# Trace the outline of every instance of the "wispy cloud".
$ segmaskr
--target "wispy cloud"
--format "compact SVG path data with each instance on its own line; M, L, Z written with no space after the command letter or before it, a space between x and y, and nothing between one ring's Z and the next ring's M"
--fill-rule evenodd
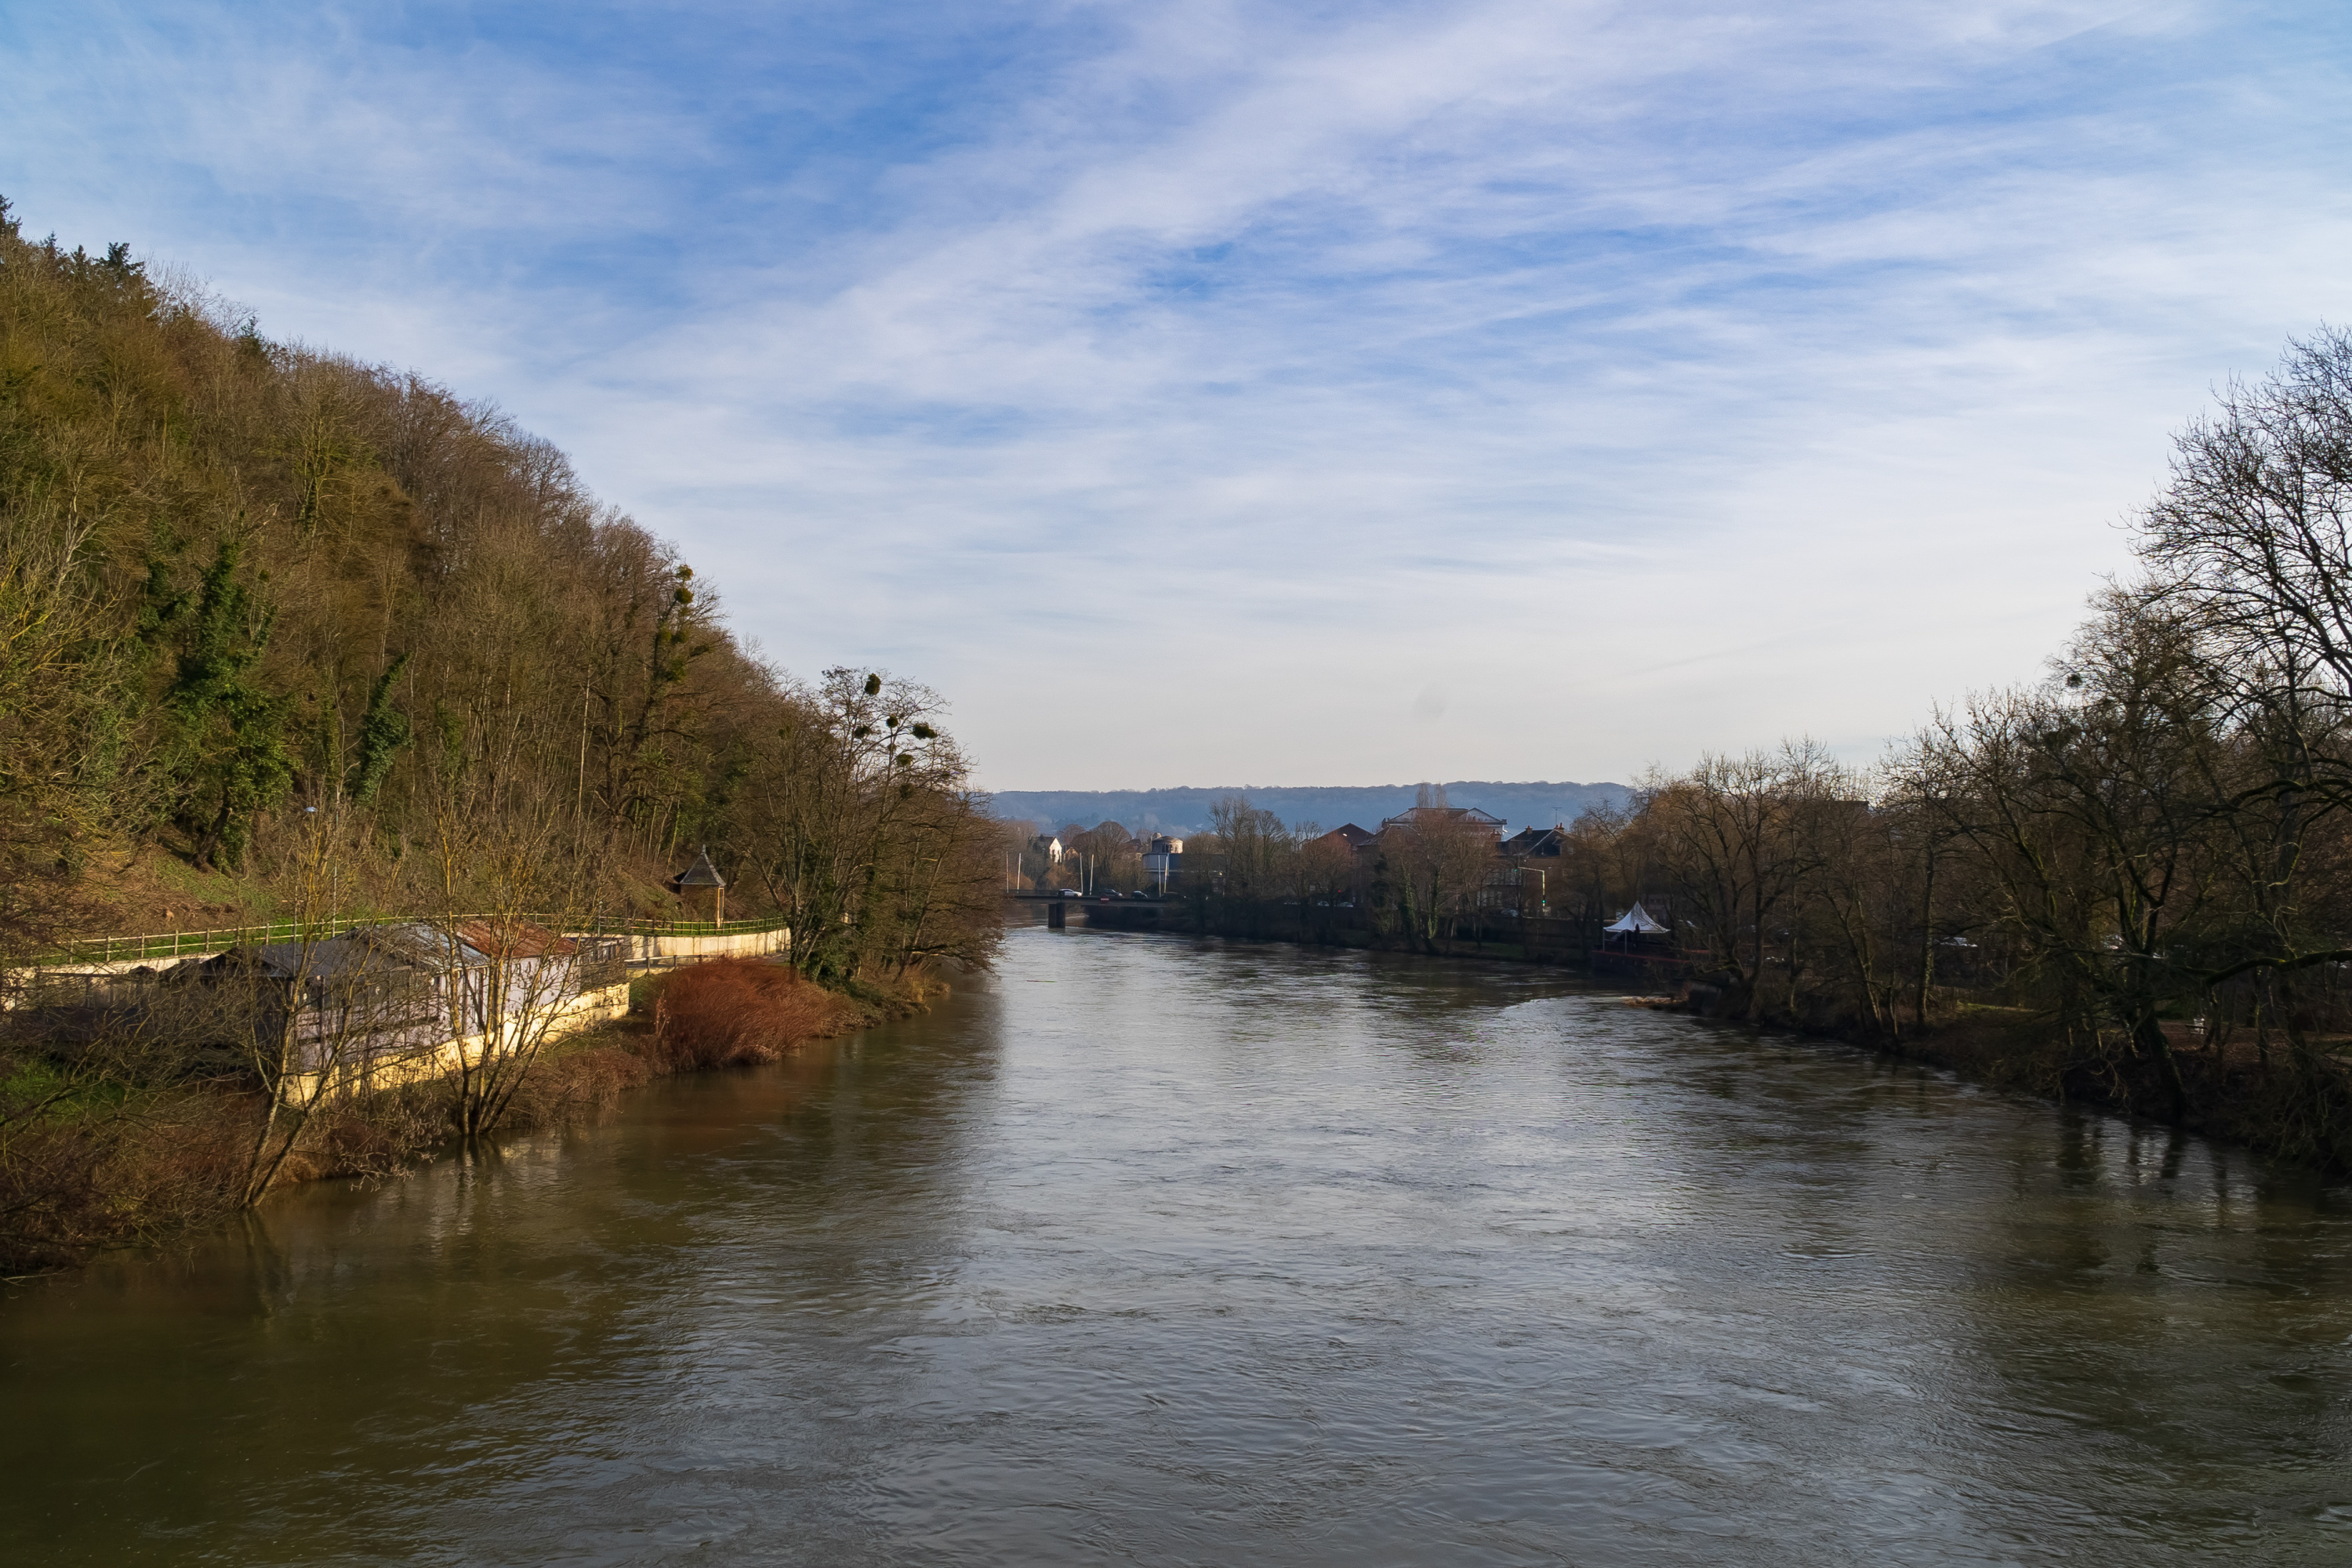
M950 690L992 780L1008 786L1135 786L1181 777L1591 776L1804 730L1866 752L1941 696L2032 673L2125 542L2115 524L2161 472L2164 436L2221 375L2266 364L2284 334L2345 311L2352 23L2322 7L2017 4L937 6L880 21L857 7L592 6L551 27L522 8L110 10L11 22L0 182L39 226L169 251L263 310L268 329L420 367L499 396L726 583L737 621L791 665L885 660Z

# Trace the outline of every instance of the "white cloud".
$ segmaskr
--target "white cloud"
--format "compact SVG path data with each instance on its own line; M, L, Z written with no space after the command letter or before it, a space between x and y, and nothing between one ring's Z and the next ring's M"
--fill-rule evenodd
M2316 34L2213 8L2016 2L1969 5L1411 5L1325 15L1235 5L1071 7L1019 58L915 66L910 33L860 46L838 11L650 13L705 39L688 73L658 43L563 54L509 37L387 35L371 19L279 26L238 11L171 33L131 8L39 37L5 128L56 159L5 176L37 224L110 237L152 235L262 310L266 324L498 395L720 581L738 621L792 665L886 660L952 693L991 781L1011 787L1136 785L1213 777L1595 776L1807 731L1868 752L1941 696L2032 674L2125 542L2114 525L2159 476L2166 435L2221 375L2267 364L2284 333L2346 311L2345 58ZM68 111L95 84L127 113L110 130ZM1000 26L978 11L940 14L951 39ZM226 205L216 212L169 186L194 176ZM610 37L648 39L646 14L620 13Z

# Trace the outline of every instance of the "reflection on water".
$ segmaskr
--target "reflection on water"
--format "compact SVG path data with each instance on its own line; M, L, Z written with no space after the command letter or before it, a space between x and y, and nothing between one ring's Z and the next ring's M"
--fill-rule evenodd
M1097 932L1017 931L1002 974L940 1010L775 1069L658 1085L610 1127L526 1141L379 1189L309 1191L189 1250L120 1258L0 1302L8 1419L0 1435L0 1550L10 1563L1623 1563L2352 1562L2348 1216L2344 1192L2193 1140L2011 1100L1832 1048L1716 1030L1506 971Z

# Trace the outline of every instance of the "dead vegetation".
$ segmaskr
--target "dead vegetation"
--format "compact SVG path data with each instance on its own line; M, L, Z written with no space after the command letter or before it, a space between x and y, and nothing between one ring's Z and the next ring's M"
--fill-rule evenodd
M771 1063L812 1040L841 1032L856 1015L852 1003L781 966L741 959L722 959L673 973L663 983L655 1004L646 1057L669 1072Z

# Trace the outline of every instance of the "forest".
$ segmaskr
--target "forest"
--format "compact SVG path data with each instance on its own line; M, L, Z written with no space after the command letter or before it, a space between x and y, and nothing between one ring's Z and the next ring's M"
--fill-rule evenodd
M30 239L0 201L0 968L12 990L0 1053L0 1229L56 1203L56 1172L72 1165L89 1184L142 1127L199 1105L242 1116L270 1075L225 1073L148 1038L110 1057L82 1039L67 1052L23 993L37 963L94 934L270 921L306 933L371 919L468 920L493 957L531 931L593 931L688 913L665 883L706 847L729 880L727 914L791 928L790 963L809 984L878 995L943 965L986 963L1001 934L998 835L935 692L884 671L838 668L800 679L761 660L729 630L721 592L660 538L588 492L565 455L499 412L412 374L268 338L191 279L156 275L121 244L97 253ZM477 1131L501 1099L459 1119Z
M2341 1169L2352 1163L2352 332L2326 329L2292 345L2273 374L2223 388L2212 411L2176 434L2168 480L2134 517L2135 571L2104 588L2041 682L1956 701L1870 768L1846 766L1810 740L1648 773L1622 808L1591 810L1539 843L1500 844L1457 812L1416 814L1352 858L1239 799L1219 808L1223 878L1194 887L1205 922L1223 931L1461 951L1515 945L1526 956L1583 963L1727 1020L1799 1027L1917 1054L2034 1091L2124 1107ZM1601 934L1637 900L1666 931L1630 939Z

